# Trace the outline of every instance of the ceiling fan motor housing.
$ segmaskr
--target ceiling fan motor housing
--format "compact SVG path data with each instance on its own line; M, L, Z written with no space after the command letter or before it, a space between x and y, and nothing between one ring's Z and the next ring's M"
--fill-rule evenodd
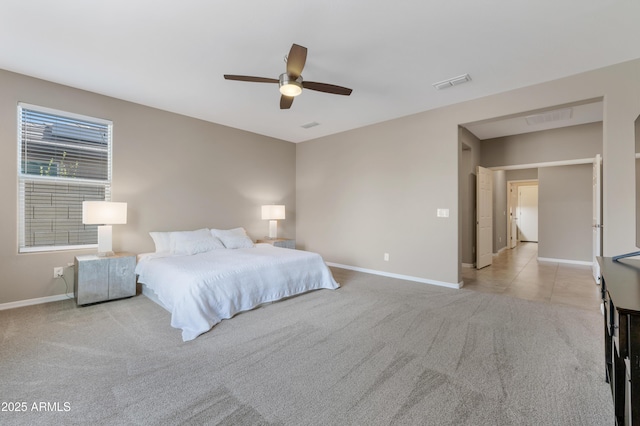
M284 73L279 76L279 89L282 95L289 96L293 97L301 94L303 86L302 85L302 75L295 79L291 79L287 73Z

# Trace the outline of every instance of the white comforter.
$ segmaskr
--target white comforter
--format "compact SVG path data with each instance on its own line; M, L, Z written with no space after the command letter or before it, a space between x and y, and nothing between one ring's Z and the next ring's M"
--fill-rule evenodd
M138 281L153 290L162 304L171 312L171 326L182 329L182 340L188 341L209 330L223 319L231 318L237 313L255 308L261 304L317 289L335 289L339 287L321 256L315 253L275 247L267 244L257 244L254 248L214 250L189 256L176 256L157 254L141 256L136 267Z

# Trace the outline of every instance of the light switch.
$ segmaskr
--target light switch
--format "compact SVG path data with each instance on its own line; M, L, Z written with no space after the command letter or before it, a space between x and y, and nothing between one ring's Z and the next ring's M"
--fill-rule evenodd
M449 209L437 209L437 217L449 217Z

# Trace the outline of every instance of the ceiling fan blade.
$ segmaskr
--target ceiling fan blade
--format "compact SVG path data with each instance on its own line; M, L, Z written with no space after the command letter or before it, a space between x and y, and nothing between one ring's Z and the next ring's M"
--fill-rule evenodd
M279 83L279 79L260 77L247 76L237 75L229 75L225 74L224 77L225 79L229 80L244 81L248 82L271 83Z
M304 89L306 89L318 91L333 94L343 95L348 96L352 93L352 89L340 86L329 84L316 82L304 81L302 83Z
M293 103L294 97L290 96L281 95L280 104L280 109L289 109Z
M307 48L296 44L293 44L290 50L289 54L287 58L287 73L289 77L295 80L301 75L303 69L306 62L307 52Z

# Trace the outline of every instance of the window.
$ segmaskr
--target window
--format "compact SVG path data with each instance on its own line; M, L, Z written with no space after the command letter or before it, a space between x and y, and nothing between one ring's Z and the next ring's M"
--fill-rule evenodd
M20 103L18 107L18 149L19 161L18 170L19 192L19 252L29 252L81 248L97 244L97 225L83 225L82 220L82 202L86 200L110 200L112 157L112 122Z

